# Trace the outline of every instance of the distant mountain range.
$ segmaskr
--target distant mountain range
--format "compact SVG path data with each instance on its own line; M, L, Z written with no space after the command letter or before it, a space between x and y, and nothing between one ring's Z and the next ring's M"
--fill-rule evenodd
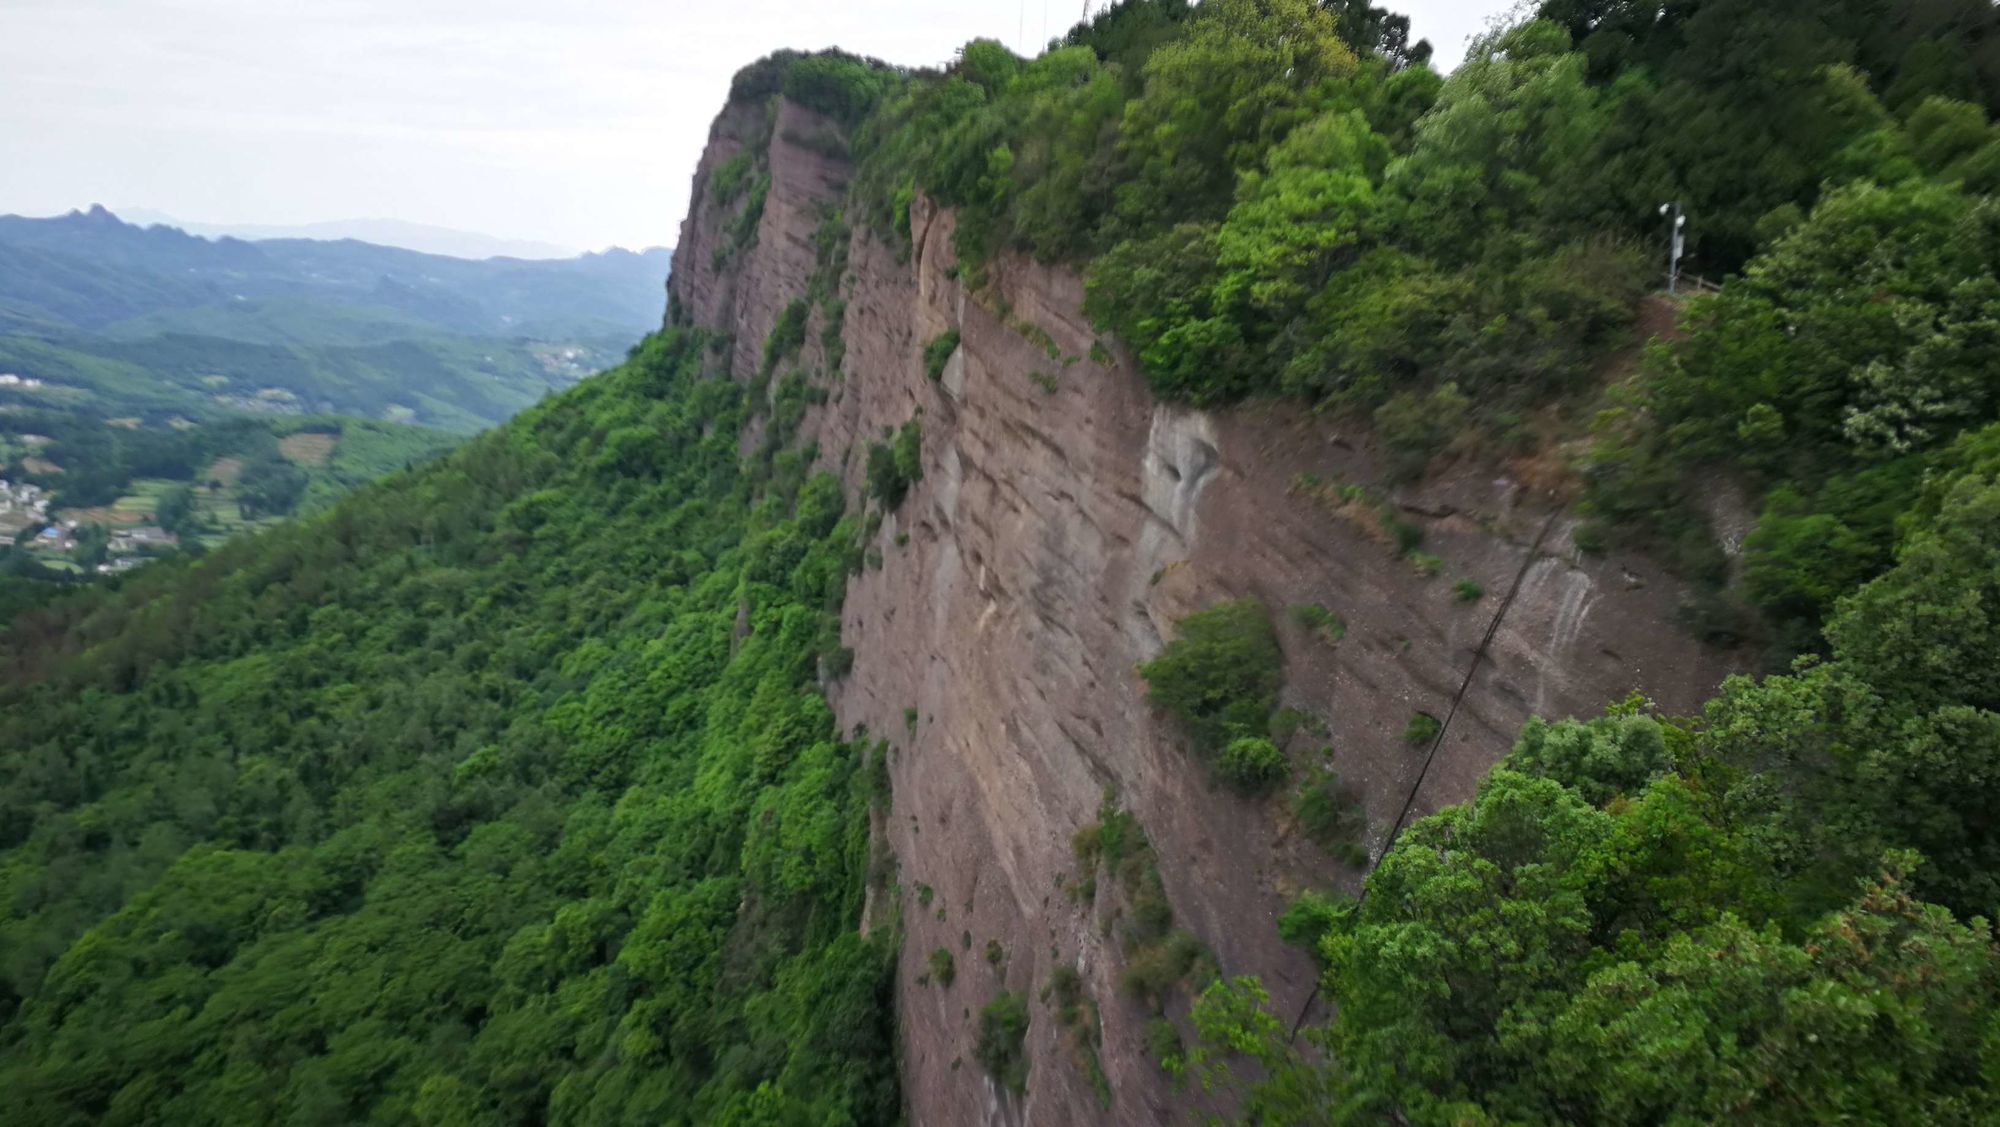
M353 240L433 254L477 260L499 257L526 259L556 259L578 257L579 250L531 240L509 239L444 227L383 218L355 219L288 225L220 224L188 222L159 211L140 208L120 208L115 212L126 222L142 226L160 225L177 228L190 234L212 238L231 237L253 241L279 239Z
M152 312L275 300L308 300L410 315L448 332L552 338L609 333L636 336L659 324L670 252L613 250L561 260L463 259L353 241L207 239L171 227L138 227L99 206L53 218L0 217L0 329L74 327L94 330Z
M547 393L611 363L662 319L670 250L610 251L564 259L458 258L351 240L203 238L172 227L129 224L101 206L52 218L0 217L0 371L43 381L39 388L0 387L0 407L66 408L152 424L238 413L338 413L470 432L498 422Z

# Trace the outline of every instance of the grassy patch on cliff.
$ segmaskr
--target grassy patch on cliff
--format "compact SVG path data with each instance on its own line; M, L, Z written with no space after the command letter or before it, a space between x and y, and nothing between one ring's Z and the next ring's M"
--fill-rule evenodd
M1106 793L1097 822L1080 829L1071 842L1081 870L1081 878L1070 885L1072 898L1094 905L1101 889L1100 873L1119 895L1106 909L1124 957L1119 988L1163 1019L1170 999L1185 982L1203 983L1217 972L1213 956L1195 935L1174 926L1174 916L1158 866L1158 857L1137 818L1118 803L1115 794Z

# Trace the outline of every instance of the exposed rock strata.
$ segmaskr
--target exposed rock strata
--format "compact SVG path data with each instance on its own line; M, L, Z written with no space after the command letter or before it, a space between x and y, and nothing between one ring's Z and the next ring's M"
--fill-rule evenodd
M1146 1011L1118 993L1119 953L1098 907L1077 905L1060 885L1078 873L1070 842L1114 786L1151 835L1178 921L1208 943L1228 974L1260 974L1283 1012L1296 1013L1313 986L1309 961L1278 942L1273 920L1299 887L1357 888L1361 875L1291 833L1281 799L1254 803L1214 789L1149 707L1133 665L1154 655L1180 616L1224 598L1256 594L1278 612L1286 663L1285 703L1324 721L1331 736L1294 741L1299 760L1330 743L1336 770L1364 796L1375 857L1424 765L1403 732L1417 710L1453 719L1415 802L1415 814L1467 797L1528 715L1588 715L1637 688L1671 711L1693 710L1730 667L1674 627L1679 584L1643 557L1580 558L1569 545L1573 519L1499 465L1459 466L1394 495L1398 518L1420 525L1443 570L1426 579L1386 544L1371 515L1294 485L1303 473L1327 482L1378 482L1382 460L1368 438L1282 402L1207 414L1155 402L1127 359L1096 352L1073 274L1012 258L992 268L992 289L975 301L952 270L951 214L917 201L907 255L856 226L849 257L844 371L803 431L860 498L864 444L921 412L924 478L879 534L882 566L851 581L843 626L855 666L830 694L843 726L862 724L896 743L888 837L899 860L907 931L899 983L906 1094L915 1124L1169 1122L1185 1107L1140 1043ZM733 334L731 373L749 379L780 309L806 292L822 210L842 199L848 168L792 140L828 127L786 104L769 135L770 191L754 245L718 269L711 264L728 217L703 191L708 175L758 129L760 109L733 106L718 119L682 232L670 289L692 323ZM1033 1003L1028 1091L1020 1100L997 1090L971 1057L978 1008L1002 987L1038 995L1057 960L1077 966L1103 1013L1102 1063L1114 1097L1103 1112L1047 1004ZM1299 603L1320 603L1346 619L1346 638L1331 646L1281 613ZM962 344L937 382L923 371L924 344L955 327ZM954 986L917 985L938 945L958 960ZM1487 595L1468 605L1452 597L1456 579L1477 581ZM1006 953L997 969L982 956L990 939ZM911 893L920 882L936 891L927 909ZM810 342L800 361L811 371L823 360Z

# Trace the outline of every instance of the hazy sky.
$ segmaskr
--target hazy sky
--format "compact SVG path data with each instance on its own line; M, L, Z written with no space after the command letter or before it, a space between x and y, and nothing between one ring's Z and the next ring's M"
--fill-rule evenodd
M776 48L837 46L905 64L937 64L970 37L989 36L1031 51L1063 31L1083 10L1075 0L700 0L0 0L0 213L53 214L91 203L157 209L194 222L281 224L384 216L583 248L671 244L706 131L736 69ZM1402 6L1448 67L1503 0L1413 0Z

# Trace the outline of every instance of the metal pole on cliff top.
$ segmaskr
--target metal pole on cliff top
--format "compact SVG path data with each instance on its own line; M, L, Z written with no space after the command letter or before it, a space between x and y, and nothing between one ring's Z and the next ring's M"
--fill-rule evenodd
M1671 296L1677 292L1679 265L1684 249L1684 234L1687 220L1680 203L1676 201L1660 205L1660 215L1671 217L1668 282L1667 291Z

